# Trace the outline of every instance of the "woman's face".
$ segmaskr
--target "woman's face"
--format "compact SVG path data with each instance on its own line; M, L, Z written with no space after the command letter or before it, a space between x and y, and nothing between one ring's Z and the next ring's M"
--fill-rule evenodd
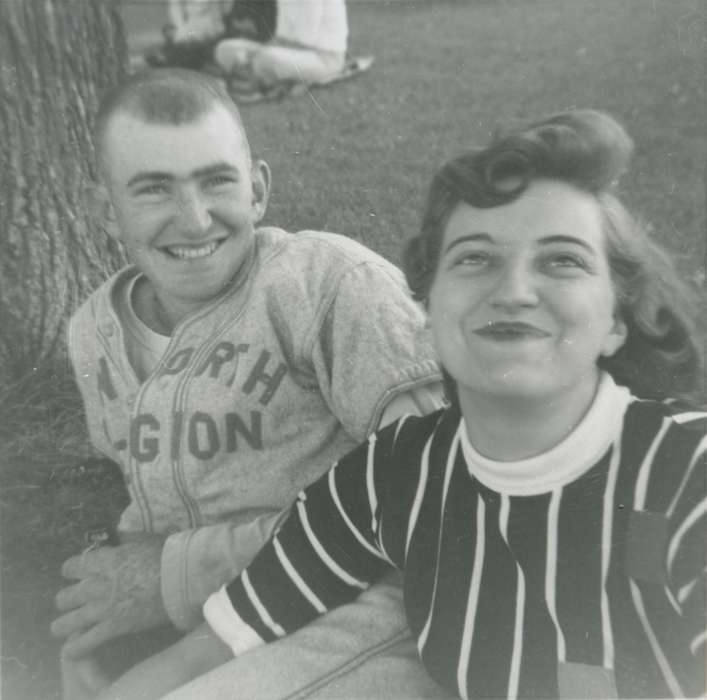
M625 324L614 316L615 298L612 286L599 205L591 195L560 181L537 180L517 199L503 206L481 209L460 202L452 212L444 233L439 262L429 295L428 313L441 362L457 383L460 398L482 395L547 400L574 391L591 395L598 376L597 359L602 355L611 355L623 344L626 334Z

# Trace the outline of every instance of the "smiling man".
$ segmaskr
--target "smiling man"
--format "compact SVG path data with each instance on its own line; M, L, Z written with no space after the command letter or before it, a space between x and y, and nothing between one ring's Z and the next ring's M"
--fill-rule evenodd
M441 381L421 309L413 302L399 270L358 243L334 234L306 231L294 235L273 227L256 228L264 215L271 183L267 163L253 158L237 109L219 82L190 71L162 70L135 76L108 96L97 117L96 144L103 183L97 191L111 236L123 244L131 263L96 290L71 319L69 346L94 446L121 466L131 499L118 524L119 543L67 559L62 574L73 582L56 595L61 616L51 625L55 635L66 638L64 657L81 658L116 637L173 623L180 631L195 627L207 596L238 573L260 549L300 490L379 425L406 413L425 413L441 404ZM283 696L326 677L336 678L373 647L390 648L407 641L399 587L383 585L369 591L358 615L355 608L345 624L329 624L328 631L346 626L337 648L336 634L322 633L320 646L309 649L311 663L284 650L279 661ZM257 698L259 680L244 696ZM420 697L431 695L426 684Z
M251 260L254 253L255 225L265 213L271 175L265 161L252 162L246 137L235 113L215 108L192 123L167 124L146 122L145 117L121 110L106 124L103 138L106 182L106 205L114 211L115 225L110 234L124 244L128 256L142 274L133 289L135 312L151 327L167 337L181 319L218 296Z

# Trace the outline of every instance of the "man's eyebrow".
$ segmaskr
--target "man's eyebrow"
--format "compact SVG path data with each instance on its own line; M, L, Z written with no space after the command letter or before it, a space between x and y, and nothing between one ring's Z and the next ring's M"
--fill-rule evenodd
M198 169L193 172L192 175L198 177L202 177L217 173L228 171L235 174L239 174L239 170L236 166L225 161L220 161L218 162Z
M136 174L127 181L127 186L130 187L143 181L153 181L157 180L162 181L166 181L174 179L174 177L168 173L157 171L143 171Z
M197 169L187 176L200 178L217 173L230 172L234 174L240 174L237 167L225 161L220 161ZM170 173L159 171L141 171L130 178L126 185L129 187L144 181L172 181L179 178Z
M447 253L457 245L465 242L472 241L481 241L490 243L492 242L492 238L488 233L472 233L461 236L457 238L449 244L443 252Z

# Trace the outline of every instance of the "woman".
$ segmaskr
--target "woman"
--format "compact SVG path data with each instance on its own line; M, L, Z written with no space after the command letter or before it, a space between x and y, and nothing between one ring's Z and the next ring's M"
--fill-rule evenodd
M450 391L451 407L426 417L402 419L341 460L328 475L301 494L291 518L245 572L205 603L206 626L138 669L113 691L131 698L137 689L156 696L229 658L300 627L324 611L354 597L392 565L404 570L406 613L423 662L432 676L462 697L681 697L705 692L705 414L666 397L689 393L700 375L701 361L687 293L664 254L650 241L611 192L631 153L631 140L610 116L590 110L557 115L514 131L445 165L433 181L420 235L408 245L405 261L410 286L425 305ZM193 698L210 676L182 688L170 698Z

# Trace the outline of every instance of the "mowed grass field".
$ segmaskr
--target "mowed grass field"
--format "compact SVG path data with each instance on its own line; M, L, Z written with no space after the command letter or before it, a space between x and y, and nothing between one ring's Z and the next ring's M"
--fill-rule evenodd
M349 235L397 262L403 239L416 231L427 182L442 162L466 148L485 141L499 124L571 107L592 107L608 110L622 120L637 143L634 167L622 185L626 200L653 227L656 237L672 250L684 275L704 290L705 248L705 32L702 0L504 0L395 1L353 0L349 5L351 53L375 55L372 71L355 79L277 103L244 106L243 115L256 154L267 160L273 170L273 190L266 222L294 230L314 227ZM78 399L70 379L39 372L19 390L0 389L0 482L2 574L1 584L2 700L40 700L59 697L58 646L47 633L62 560L82 547L82 532L91 525L115 518L126 499L116 474L84 460L89 456ZM132 38L165 18L162 6L143 0L141 4L124 2L129 33Z

